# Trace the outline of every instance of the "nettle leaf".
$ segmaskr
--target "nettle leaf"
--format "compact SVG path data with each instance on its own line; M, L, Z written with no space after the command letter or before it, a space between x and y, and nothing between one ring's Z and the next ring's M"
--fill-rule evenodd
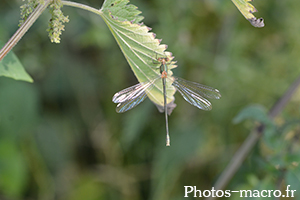
M106 15L114 15L114 17L117 17L119 21L134 21L135 23L139 23L140 21L144 19L144 17L138 15L142 12L138 10L137 11L137 7L131 4L130 5L126 5L130 2L127 0L106 0L103 4L102 8L100 10Z
M2 76L15 79L16 80L20 80L29 82L33 82L33 80L28 74L25 70L23 66L15 54L11 51L0 61L0 76ZM0 44L1 49L4 45L1 41Z
M173 58L170 52L165 52L167 45L160 44L161 40L155 38L155 34L149 31L152 29L139 22L144 18L138 14L142 13L133 5L127 5L128 0L106 0L100 10L100 14L106 23L116 40L135 75L140 83L150 81L160 76L159 62L157 62L157 58L162 57L168 57L170 61ZM150 100L158 105L162 105L163 99L161 81L157 81L153 84L156 85L151 89L151 93L147 93ZM175 89L170 80L167 84L168 95L167 100L167 104L174 100ZM169 70L175 68L174 61L172 61L168 67ZM168 71L168 75L172 75L172 71Z
M256 8L250 3L249 2L253 0L232 0L232 1L239 10L248 21L255 27L260 27L258 28L264 27L264 22L263 18L258 18L258 19L252 14L255 12L257 12Z

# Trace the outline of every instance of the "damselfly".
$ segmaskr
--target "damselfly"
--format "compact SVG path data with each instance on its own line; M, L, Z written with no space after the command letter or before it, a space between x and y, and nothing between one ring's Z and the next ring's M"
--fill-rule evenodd
M139 83L135 85L125 89L119 92L114 95L112 100L114 103L118 103L116 110L119 114L127 111L133 108L139 104L144 101L147 95L152 99L158 94L152 94L152 89L155 88L159 89L161 95L163 95L163 102L155 101L156 106L160 112L165 112L166 128L166 146L170 146L170 140L168 124L168 116L176 106L174 102L174 92L170 92L171 94L167 93L172 90L174 86L177 92L178 90L182 96L186 101L200 109L205 110L211 110L212 108L211 103L205 98L215 99L219 99L221 95L218 90L201 84L185 80L181 78L173 76L168 74L168 63L170 59L167 57L161 57L156 60L160 63L160 75L153 79L145 82ZM168 103L167 99L171 99Z

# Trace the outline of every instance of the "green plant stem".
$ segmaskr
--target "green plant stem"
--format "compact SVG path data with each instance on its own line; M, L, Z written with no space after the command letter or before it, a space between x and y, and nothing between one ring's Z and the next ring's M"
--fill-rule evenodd
M229 182L240 167L243 162L247 156L259 139L263 133L264 128L264 124L260 124L253 130L251 132L239 149L237 151L229 163L216 182L214 186L215 191L216 190L224 190L224 189ZM275 118L282 110L288 102L292 96L297 90L297 89L300 85L300 76L293 83L286 92L278 101L272 108L269 112L268 116L271 119ZM212 200L216 198L215 197L210 197L206 199L208 200Z
M20 27L0 51L0 61L6 56L25 34L37 19L43 12L51 2L53 0L45 0L43 4L39 4L27 19ZM62 1L63 5L75 7L79 8L95 13L99 15L102 14L102 11L85 5L73 2L67 1Z
M61 1L62 4L68 6L79 8L92 12L99 15L102 14L102 11L89 6L78 3L73 2L69 1Z
M26 20L15 33L10 39L4 46L0 51L0 61L7 55L18 42L25 34L37 19L47 7L51 2L51 0L45 0L44 3L45 4L39 4L31 14Z

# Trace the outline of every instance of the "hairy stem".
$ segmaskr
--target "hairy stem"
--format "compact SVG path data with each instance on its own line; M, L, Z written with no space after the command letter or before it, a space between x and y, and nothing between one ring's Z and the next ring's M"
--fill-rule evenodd
M253 130L251 132L239 149L237 151L229 163L216 182L214 186L215 191L216 190L223 190L229 182L240 167L243 162L256 143L263 133L264 127L262 124L258 126ZM300 84L300 75L289 88L286 92L271 109L268 114L270 118L271 119L275 118L282 110L296 91ZM216 198L213 197L209 197L208 200L212 200Z
M101 15L102 11L89 6L78 3L73 2L69 1L61 1L63 5L74 7L83 9L94 13L99 15L100 13Z
M0 51L0 61L7 55L18 42L25 34L37 19L47 7L51 2L51 0L45 0L44 3L45 4L39 4L31 14L26 20L15 33L10 39L4 46Z
M6 56L18 42L25 34L37 19L47 7L51 2L53 0L45 0L43 4L39 4L31 14L28 18L20 27L5 45L0 51L0 61ZM75 7L79 8L95 13L99 15L103 12L102 11L85 5L78 3L67 1L60 1L64 4L63 5Z

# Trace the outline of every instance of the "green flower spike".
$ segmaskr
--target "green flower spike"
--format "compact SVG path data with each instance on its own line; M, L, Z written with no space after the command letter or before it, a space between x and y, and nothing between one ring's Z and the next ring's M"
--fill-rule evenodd
M61 10L61 9L63 5L60 0L54 0L52 4L50 6L50 12L52 16L49 23L49 27L47 30L48 33L49 31L49 37L51 41L51 42L60 43L60 36L64 30L65 25L64 27L63 23L69 22L68 16L64 16Z
M41 4L41 0L27 0L27 3L24 4L20 7L21 11L21 20L19 22L19 26L21 26L25 21L28 17L33 11L37 6L40 2ZM42 3L44 3L43 1L45 0L42 0ZM24 1L26 0L22 0Z

